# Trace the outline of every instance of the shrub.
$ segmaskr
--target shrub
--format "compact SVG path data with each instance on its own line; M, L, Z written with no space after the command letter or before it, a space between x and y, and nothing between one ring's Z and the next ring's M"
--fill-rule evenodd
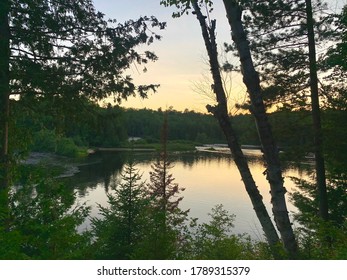
M74 157L75 157L78 155L79 151L79 149L71 138L67 138L63 137L57 141L57 148L56 153L63 156Z

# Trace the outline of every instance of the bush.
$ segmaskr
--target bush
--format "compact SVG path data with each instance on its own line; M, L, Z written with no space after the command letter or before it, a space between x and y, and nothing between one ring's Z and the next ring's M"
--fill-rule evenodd
M223 205L219 204L214 207L209 214L211 219L208 223L198 224L196 220L193 220L191 224L192 230L191 235L191 239L187 246L189 248L187 256L184 258L191 259L221 260L232 259L271 259L271 255L268 246L264 243L252 241L250 237L246 234L240 235L236 235L232 232L235 216L224 209Z
M71 157L76 157L82 153L74 140L70 138L62 137L57 136L54 131L50 130L41 130L34 135L34 139L32 149L32 151L40 152L44 152L55 153L59 155ZM82 140L77 138L78 144L83 144Z
M26 170L26 174L22 174L21 187L13 189L10 194L8 209L11 218L8 229L4 229L0 227L0 259L70 259L79 259L88 258L90 240L90 236L88 232L79 232L78 227L82 224L89 214L89 208L84 205L78 206L74 206L75 200L75 194L71 190L61 183L50 178L51 173L40 169L34 169Z
M78 156L79 152L79 149L71 138L67 138L63 137L57 141L57 148L56 153L63 156L74 157Z

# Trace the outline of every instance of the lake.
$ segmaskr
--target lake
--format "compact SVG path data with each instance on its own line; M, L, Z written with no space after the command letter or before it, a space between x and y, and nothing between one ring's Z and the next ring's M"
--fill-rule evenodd
M201 151L188 153L173 153L168 157L174 166L170 171L178 184L186 190L181 194L184 198L180 204L182 210L190 209L189 216L197 218L202 222L207 222L209 218L208 214L213 207L218 204L223 204L226 210L236 215L234 233L247 233L256 240L264 240L262 231L237 169L230 155L223 153ZM86 203L92 207L90 216L98 216L97 203L107 207L107 198L106 193L111 190L110 186L119 179L124 166L132 157L136 164L136 167L142 175L143 181L148 181L151 166L155 161L158 154L149 152L135 152L131 153L123 152L102 152L89 156L86 162L79 166L80 172L67 179L68 184L76 189L78 203ZM271 213L269 186L263 173L265 168L262 162L260 150L244 150L249 162L251 171L262 195L267 209ZM309 168L299 167L286 163L284 167L285 186L289 193L295 186L289 177L308 178ZM288 201L288 210L292 213L296 211L295 207ZM86 221L80 229L88 228L90 222Z

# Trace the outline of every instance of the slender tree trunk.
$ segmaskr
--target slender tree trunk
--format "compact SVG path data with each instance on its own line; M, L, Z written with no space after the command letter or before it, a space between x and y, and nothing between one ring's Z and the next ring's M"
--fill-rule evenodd
M319 94L318 84L317 69L316 54L314 32L313 26L314 26L311 0L306 0L307 29L308 33L309 59L310 78L311 100L311 106L313 123L314 143L315 160L316 174L316 180L318 193L319 205L319 214L322 219L328 220L328 204L326 183L325 170L325 164L322 149L323 140L322 139L321 119L320 115Z
M9 118L9 57L10 53L9 44L9 35L10 37L9 28L8 15L10 6L9 1L2 0L0 3L0 126L1 140L0 169L0 189L7 189L8 185L8 173L9 169L8 148L8 140Z
M9 1L2 0L0 3L0 142L1 149L0 153L0 227L8 231L9 225L9 206L8 196L9 174L8 144L9 102L9 57L10 53L9 44L9 25L8 21L9 7Z
M212 106L207 106L208 111L212 113L216 118L225 135L234 160L239 171L247 192L251 200L253 207L260 222L268 242L272 250L274 257L278 257L275 249L276 245L280 243L279 237L263 202L262 197L251 174L247 161L242 151L235 132L231 124L227 108L227 101L220 74L220 68L218 60L217 44L215 38L215 21L212 21L210 26L208 27L204 18L196 1L193 1L193 7L200 24L206 48L208 53L210 65L214 83L213 88L217 99L218 105L214 107Z
M276 225L281 235L282 240L287 251L291 257L295 257L297 253L297 245L289 217L285 199L286 190L284 187L278 149L275 143L267 116L262 97L259 76L254 67L248 42L241 18L242 11L237 1L233 0L223 0L232 34L232 38L236 45L239 54L244 82L247 88L251 103L251 111L255 118L259 137L262 145L264 156L267 166L266 175L270 184L272 208Z

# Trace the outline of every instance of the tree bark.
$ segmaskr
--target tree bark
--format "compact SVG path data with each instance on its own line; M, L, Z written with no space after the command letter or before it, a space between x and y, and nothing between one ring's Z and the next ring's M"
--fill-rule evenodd
M214 115L218 121L221 128L226 138L234 160L245 186L247 192L251 200L254 209L262 227L275 259L279 257L275 248L280 242L278 235L269 215L264 204L260 193L251 173L246 159L242 151L235 132L231 124L227 108L227 101L220 73L220 68L218 60L217 44L215 38L215 26L216 22L213 20L208 28L205 20L196 1L192 1L193 7L196 15L201 27L203 37L209 58L210 68L214 83L213 87L216 97L218 105L214 107L209 105L207 107L208 111Z
M321 122L320 111L319 98L318 79L317 72L316 51L315 46L313 14L312 9L312 5L311 0L306 0L307 29L308 35L309 59L310 79L311 101L311 106L313 123L314 143L315 160L316 176L316 180L318 193L319 207L319 213L320 217L324 220L328 220L328 204L326 183L325 170L325 163L322 150L323 141L322 136Z
M8 141L9 119L9 59L10 53L9 40L10 34L8 17L9 13L10 5L9 1L1 1L0 6L0 125L1 141L0 168L0 189L7 189L8 185L9 158L8 157Z
M247 88L251 103L251 112L255 118L258 132L262 147L265 161L267 166L266 173L270 186L272 209L276 225L280 233L285 249L293 259L297 253L297 244L288 214L285 198L286 189L284 187L278 149L275 143L267 116L262 96L259 76L254 67L248 42L241 18L242 10L237 1L233 0L223 0L232 34L232 38L236 45L238 53L240 58L243 80Z

